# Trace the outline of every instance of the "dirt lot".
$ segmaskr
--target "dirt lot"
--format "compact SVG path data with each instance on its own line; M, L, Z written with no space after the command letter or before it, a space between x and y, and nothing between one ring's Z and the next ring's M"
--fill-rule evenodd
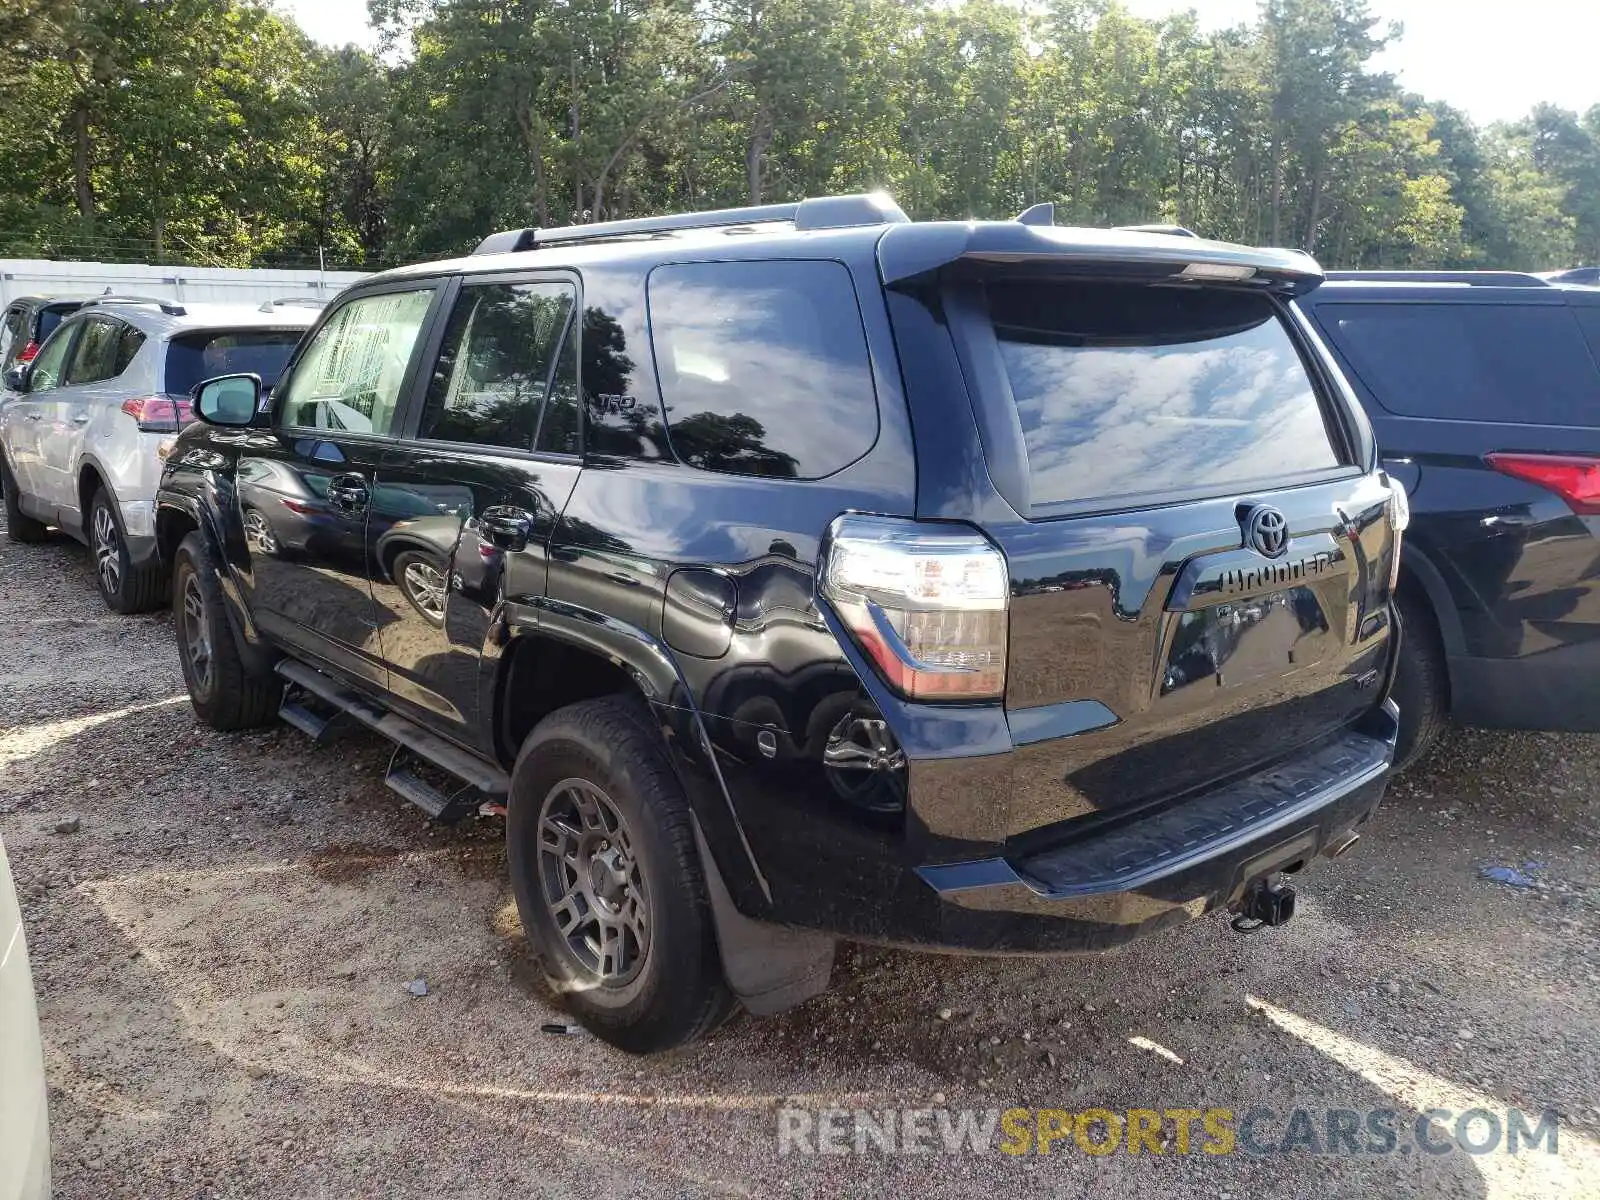
M381 786L384 746L362 735L316 751L292 729L223 737L197 727L183 691L166 615L120 620L102 610L81 548L0 545L0 826L22 891L48 1053L57 1197L432 1197L975 1194L1244 1197L1600 1195L1600 738L1460 733L1392 791L1377 828L1349 855L1303 876L1301 913L1288 928L1241 938L1216 917L1110 956L1067 961L951 959L846 947L829 994L778 1020L738 1019L700 1047L655 1061L632 1060L585 1037L540 1030L564 1019L530 968L506 885L498 821L437 828ZM1291 1110L1309 1109L1321 1144L1325 1108L1396 1110L1401 1137L1394 1153L1314 1154L1179 1153L1171 1120L1162 1154L1087 1156L1066 1139L1050 1154L777 1155L778 1107L815 1109L1192 1108L1274 1109L1253 1135L1256 1145L1288 1142ZM1417 1113L1512 1108L1559 1113L1559 1152L1407 1154ZM1533 864L1531 887L1485 880L1484 866Z

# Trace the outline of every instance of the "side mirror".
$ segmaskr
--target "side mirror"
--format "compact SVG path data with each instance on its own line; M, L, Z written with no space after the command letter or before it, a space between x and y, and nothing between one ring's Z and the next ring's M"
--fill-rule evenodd
M4 385L8 390L19 393L26 393L29 389L29 381L30 369L28 365L19 363L6 369L3 378Z
M234 428L248 427L254 422L261 402L262 388L260 377L254 374L234 374L215 377L202 382L191 393L193 411L201 420L216 426Z

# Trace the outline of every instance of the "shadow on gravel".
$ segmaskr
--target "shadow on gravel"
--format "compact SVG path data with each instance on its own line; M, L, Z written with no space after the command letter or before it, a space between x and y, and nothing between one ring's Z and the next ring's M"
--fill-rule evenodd
M224 811L225 798L279 790L300 765L315 784L366 771L346 802L304 831L310 844L286 859L253 825L248 849L221 839L168 856L136 854L79 885L104 969L47 994L47 1026L106 990L105 969L124 977L112 1041L159 1030L190 1045L179 1057L207 1068L148 1072L126 1098L132 1112L176 1114L189 1098L238 1089L253 1112L287 1086L329 1102L355 1088L379 1105L514 1126L582 1159L599 1154L625 1179L662 1167L685 1193L770 1193L775 1168L800 1192L827 1192L844 1180L935 1195L963 1195L983 1181L1095 1178L1143 1194L1208 1187L1298 1196L1309 1176L1328 1176L1343 1194L1554 1195L1600 1164L1592 1143L1570 1122L1561 1127L1561 1155L1433 1153L1415 1147L1418 1116L1438 1108L1449 1114L1425 1131L1434 1145L1449 1145L1458 1113L1523 1106L1537 1125L1544 1077L1591 1075L1593 1049L1552 1040L1563 998L1530 990L1524 973L1489 968L1507 941L1535 939L1529 967L1557 949L1465 868L1454 888L1415 894L1422 864L1404 831L1421 816L1396 804L1359 854L1307 874L1304 912L1289 928L1242 939L1214 918L1108 955L1077 959L953 958L844 947L830 993L778 1020L739 1019L703 1045L652 1061L632 1060L583 1035L548 1036L540 1026L567 1023L527 957L505 879L497 823L423 832L372 778L384 749L362 736L324 752L279 733L224 739L196 729L183 706L160 707L147 719L186 814ZM1061 1142L1048 1157L969 1153L935 1159L889 1155L776 1157L776 1107L894 1109L933 1105L953 1109L1231 1109L1236 1125L1256 1108L1247 1143L1228 1156L1177 1150L1177 1121L1163 1122L1164 1152L1094 1157ZM98 723L33 755L33 769L65 782L102 751L116 724ZM114 817L116 797L99 795L93 821ZM1397 1131L1386 1152L1374 1118ZM168 793L155 779L144 797L159 804ZM101 1000L73 1022L106 1013ZM647 1147L674 1145L669 1161Z

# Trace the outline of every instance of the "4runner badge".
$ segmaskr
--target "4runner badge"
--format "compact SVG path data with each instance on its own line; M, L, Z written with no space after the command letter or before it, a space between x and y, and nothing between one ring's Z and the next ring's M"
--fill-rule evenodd
M1224 596L1251 595L1267 590L1290 588L1331 573L1339 561L1339 556L1334 553L1319 551L1294 562L1275 562L1252 568L1229 569L1223 572L1216 588Z

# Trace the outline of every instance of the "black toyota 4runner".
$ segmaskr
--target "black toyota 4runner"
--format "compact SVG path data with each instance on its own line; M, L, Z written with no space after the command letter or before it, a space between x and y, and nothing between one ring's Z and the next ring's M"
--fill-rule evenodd
M1381 799L1397 720L1386 697L1398 635L1390 603L1406 510L1378 467L1367 421L1293 300L1322 279L1310 257L1161 234L1055 228L1034 209L1016 222L912 223L884 197L825 197L794 204L491 236L473 257L379 274L342 294L307 336L269 399L250 375L206 381L159 490L158 539L173 564L177 640L196 712L219 730L286 720L321 738L332 721L370 726L397 744L390 786L443 819L504 802L510 870L523 927L565 1001L598 1035L635 1052L665 1048L705 1032L734 1006L776 1013L825 987L836 938L997 952L1097 949L1223 907L1249 925L1287 920L1294 894L1275 879L1351 845Z

